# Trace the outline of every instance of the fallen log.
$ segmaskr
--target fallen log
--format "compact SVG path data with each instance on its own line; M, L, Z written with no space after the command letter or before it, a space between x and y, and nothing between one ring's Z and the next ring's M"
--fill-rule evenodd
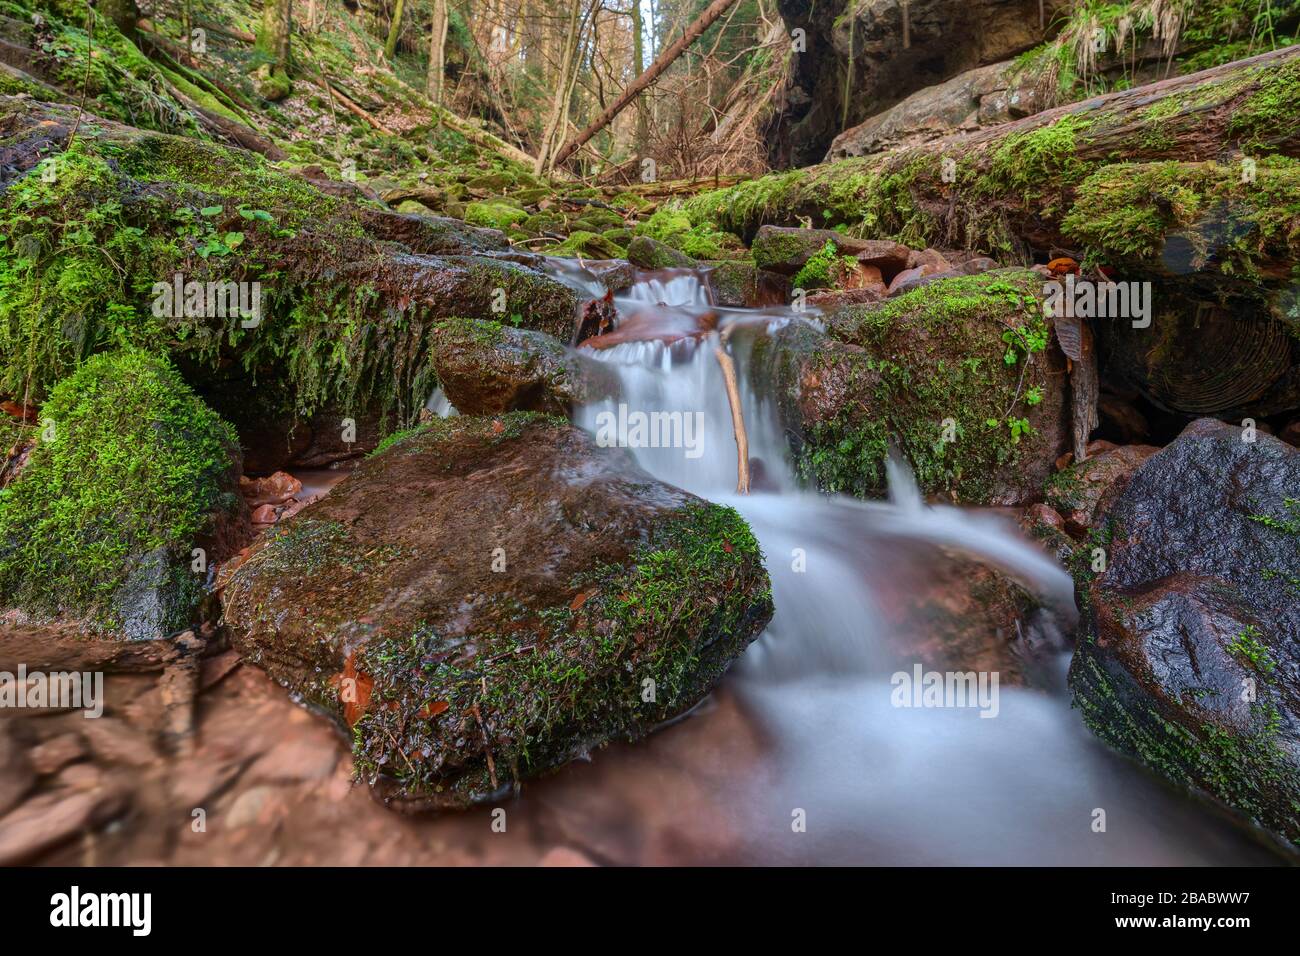
M914 246L957 246L1004 254L1076 245L1061 227L1078 189L1091 173L1116 162L1207 161L1246 156L1300 155L1300 44L1225 65L1049 110L1006 124L893 151L774 174L696 197L685 204L694 221L706 221L749 240L762 224L796 225L807 216L817 225L843 225L871 238L894 238Z

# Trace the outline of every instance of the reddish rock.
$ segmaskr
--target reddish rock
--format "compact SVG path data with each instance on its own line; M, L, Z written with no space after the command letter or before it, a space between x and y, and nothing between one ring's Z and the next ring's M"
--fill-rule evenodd
M411 810L460 807L491 800L522 779L553 769L611 738L634 739L699 702L771 617L769 581L740 516L651 479L621 450L598 447L592 438L562 421L534 414L512 413L493 418L436 419L369 458L329 495L264 537L237 569L222 568L224 617L235 647L285 686L347 727L361 771L395 807ZM671 615L653 611L660 598L638 595L657 574L646 562L653 553L656 567L675 567ZM644 676L658 680L657 697L648 703L636 694ZM541 666L557 676L540 685L530 676ZM552 696L565 683L564 703Z
M859 263L877 268L886 283L907 267L912 250L903 244L886 240L866 240L863 247L856 254Z
M932 248L921 250L912 250L908 258L907 269L919 268L923 270L922 274L927 275L953 270L953 265L943 254Z
M252 514L252 522L256 525L265 525L274 524L279 518L279 514L276 508L269 504L263 504L254 510Z
M0 720L0 816L16 805L35 782L36 773L30 760L21 743L16 737L15 728L11 720Z
M30 750L30 757L33 768L41 775L55 774L69 764L87 758L89 752L83 737L75 731L61 734L43 742Z
M1105 505L1123 491L1136 469L1159 450L1156 446L1140 445L1114 446L1107 442L1096 441L1088 446L1089 458L1083 462L1071 465L1047 481L1046 501L1062 515L1067 532L1076 537L1081 537L1093 526L1096 516L1105 509Z
M252 509L259 509L261 505L280 505L303 490L301 481L284 471L277 471L269 476L253 479L241 476L240 483L240 491Z

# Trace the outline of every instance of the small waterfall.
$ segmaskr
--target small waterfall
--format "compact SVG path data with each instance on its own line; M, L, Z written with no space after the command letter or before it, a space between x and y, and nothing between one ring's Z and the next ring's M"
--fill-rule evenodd
M1070 707L1063 680L1069 652L1062 634L1074 615L1072 581L1059 567L996 512L925 504L907 463L896 453L888 461L889 499L870 503L803 488L794 473L777 409L751 375L752 342L774 323L801 320L786 309L730 310L707 307L707 291L698 273L650 274L615 301L625 338L611 348L583 351L616 371L621 394L576 410L575 422L598 437L603 426L626 439L634 416L661 416L655 433L681 439L631 447L639 464L655 477L741 511L764 549L776 610L768 629L738 661L716 696L719 718L702 717L656 735L637 748L602 757L608 786L641 790L660 786L665 765L688 776L702 810L743 834L761 862L1129 865L1250 861L1254 852L1203 811L1111 754L1088 733ZM898 607L944 605L943 587L926 581L937 558L957 552L1015 577L1047 606L1016 640L1043 657L1037 689L1003 686L996 720L982 720L974 709L901 709L891 701L892 679L936 639L924 614L895 634ZM754 473L752 494L736 494L736 446L721 371L714 353L725 333L735 360ZM795 847L789 840L790 807L804 808L814 825ZM1103 840L1089 830L1091 808L1106 806L1113 833ZM701 424L688 434L686 416Z

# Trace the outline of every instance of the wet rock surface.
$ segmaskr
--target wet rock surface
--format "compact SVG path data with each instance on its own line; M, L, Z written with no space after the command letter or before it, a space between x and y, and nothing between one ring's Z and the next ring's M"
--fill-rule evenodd
M771 599L756 542L737 514L650 479L619 452L606 452L569 425L517 412L499 419L439 419L374 455L325 499L305 509L249 551L238 566L225 569L224 610L236 647L280 682L351 728L360 769L394 804L412 809L459 807L480 802L615 738L635 738L698 702L772 615Z
M1300 577L1300 451L1264 434L1244 442L1241 428L1202 418L1139 467L1099 523L1108 551L1108 566L1086 586L1088 610L1069 675L1077 703L1090 727L1107 742L1175 781L1206 792L1287 842L1300 842L1300 641L1300 604L1295 589Z
M1056 510L1063 519L1065 530L1075 537L1083 536L1093 525L1097 515L1105 512L1127 485L1136 469L1161 449L1148 445L1113 446L1103 442L1093 442L1088 447L1089 457L1082 462L1071 464L1047 480L1046 503Z
M617 387L607 368L543 333L475 320L457 320L440 323L433 331L433 367L446 396L459 413L472 415L495 414L518 410L567 415L575 405L610 394Z

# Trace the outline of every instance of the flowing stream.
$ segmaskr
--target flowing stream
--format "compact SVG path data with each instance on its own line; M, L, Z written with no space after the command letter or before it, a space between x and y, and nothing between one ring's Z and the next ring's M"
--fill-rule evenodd
M736 862L844 864L1232 864L1273 861L1271 853L1209 806L1175 790L1097 742L1070 704L1065 678L1075 613L1070 578L1001 513L924 504L905 465L890 462L890 501L868 502L817 494L802 488L788 461L788 446L773 404L749 385L749 342L772 323L802 321L786 309L730 310L709 307L707 288L694 272L647 273L616 302L622 331L633 325L645 339L587 352L618 371L620 396L577 410L576 423L595 433L602 411L702 413L703 429L697 448L633 448L640 465L657 478L741 511L763 546L777 610L769 627L736 663L716 693L690 717L632 747L614 746L525 790L522 803L537 800L601 861L665 863ZM1037 595L1046 607L1019 637L1032 658L1030 687L1000 686L995 719L984 719L978 707L896 707L891 676L920 660L906 649L932 635L891 632L884 609L933 591L930 570L940 555L956 551L1003 570ZM730 323L750 449L756 464L752 494L735 494L737 461L729 407L714 347ZM551 273L593 296L604 291L591 275L552 259ZM1104 810L1105 832L1093 829Z

